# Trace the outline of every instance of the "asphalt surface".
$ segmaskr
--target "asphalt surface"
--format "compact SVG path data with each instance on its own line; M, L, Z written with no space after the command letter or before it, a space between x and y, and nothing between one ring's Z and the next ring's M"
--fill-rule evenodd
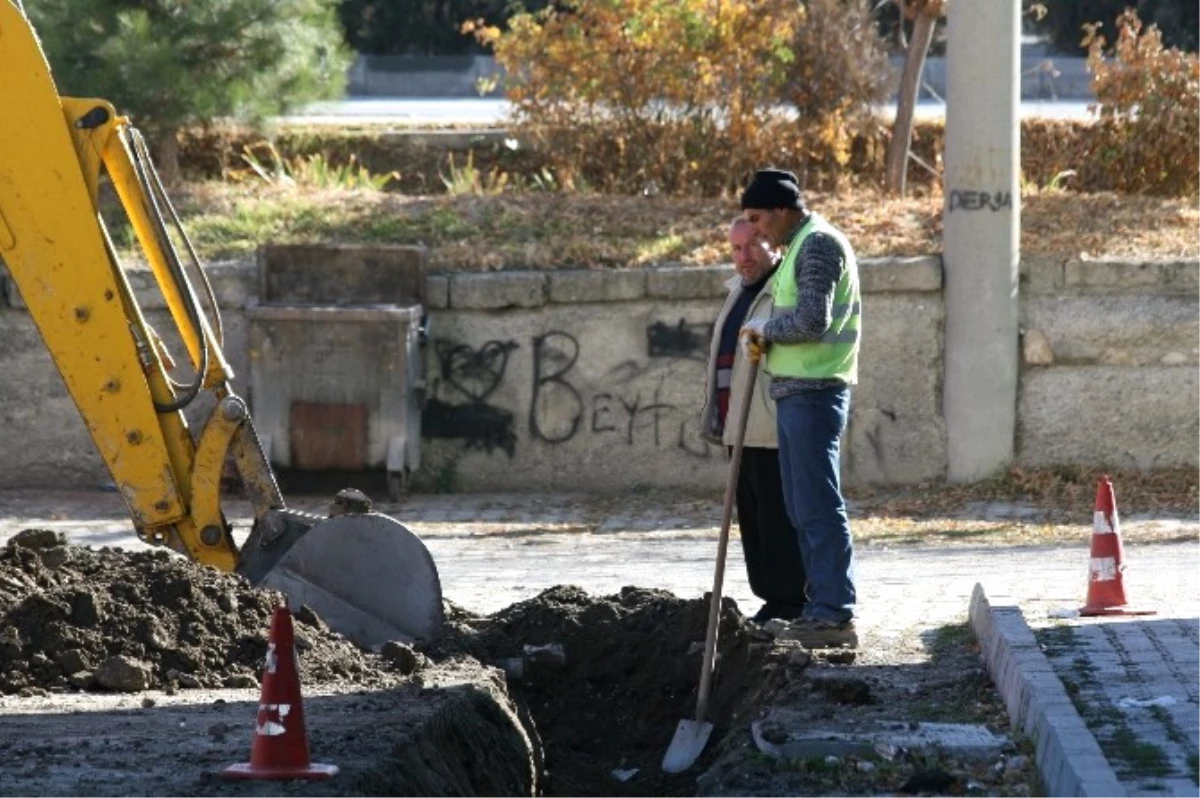
M1200 747L1200 598L1194 585L1197 562L1196 521L1146 519L1122 525L1127 539L1140 523L1176 526L1185 542L1126 546L1123 582L1131 605L1155 610L1152 616L1081 618L1076 611L1086 603L1090 530L1084 518L1078 545L1051 547L858 547L859 634L868 633L872 645L887 645L916 629L970 620L1013 723L1036 741L1039 767L1050 795L1200 795L1195 780L1197 751ZM647 496L503 495L415 496L399 507L380 506L421 535L438 565L446 598L470 610L489 613L558 584L575 584L594 594L613 594L626 585L661 588L692 599L711 589L720 511L719 500ZM0 492L0 541L28 527L59 528L79 544L138 547L118 497L110 492ZM736 539L731 546L725 590L748 615L759 606L749 591ZM293 499L296 508L320 512L324 499ZM246 521L247 506L227 507L233 522Z
M441 125L477 125L481 127L492 127L502 124L512 113L512 104L503 98L410 98L356 97L342 100L315 103L294 114L282 117L280 121L291 124L328 125L379 124L436 126ZM1021 118L1080 119L1091 118L1088 101L1068 100L1023 100L1020 107ZM945 103L922 100L915 109L915 119L923 120L944 118L946 111ZM895 105L891 104L880 107L880 115L890 119L895 116Z

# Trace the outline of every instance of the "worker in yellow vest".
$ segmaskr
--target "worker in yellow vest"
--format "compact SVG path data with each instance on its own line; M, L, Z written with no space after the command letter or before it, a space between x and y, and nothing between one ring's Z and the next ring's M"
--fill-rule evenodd
M807 579L807 600L801 618L792 623L789 636L808 648L858 648L854 622L856 598L853 543L840 481L840 440L849 419L850 387L857 382L861 311L859 278L854 251L846 237L821 216L806 209L795 174L777 169L759 169L741 197L742 216L776 247L787 247L782 262L766 287L773 297L774 307L770 320L752 319L740 331L752 359L765 356L771 397L776 402L780 468L786 508L798 533Z

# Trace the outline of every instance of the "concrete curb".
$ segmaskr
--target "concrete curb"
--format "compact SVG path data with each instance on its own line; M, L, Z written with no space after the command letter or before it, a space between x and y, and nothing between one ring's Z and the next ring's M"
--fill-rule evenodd
M969 622L980 644L982 657L1007 709L1012 724L1036 742L1036 762L1048 796L1123 796L1127 794L1097 742L1078 713L1065 688L1037 643L1019 608L1011 601L1000 604L989 601L981 584L977 583L973 590L969 611Z

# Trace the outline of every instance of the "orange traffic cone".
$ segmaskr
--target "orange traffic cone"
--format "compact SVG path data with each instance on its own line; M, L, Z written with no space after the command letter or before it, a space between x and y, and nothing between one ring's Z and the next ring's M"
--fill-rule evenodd
M291 616L286 605L280 605L275 611L272 621L250 762L228 766L221 774L225 778L247 780L327 779L339 772L335 765L311 763L303 714L301 693L294 648L294 632Z
M1142 615L1155 614L1154 610L1134 609L1128 608L1123 583L1123 549L1119 527L1119 519L1111 480L1105 474L1098 482L1094 516L1094 527L1091 545L1087 605L1080 610L1081 616L1116 615Z

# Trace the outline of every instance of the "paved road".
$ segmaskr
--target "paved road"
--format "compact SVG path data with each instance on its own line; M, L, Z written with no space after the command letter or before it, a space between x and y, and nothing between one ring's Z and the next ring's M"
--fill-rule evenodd
M719 500L689 496L592 497L568 494L417 495L401 506L380 505L423 537L438 564L447 598L469 609L488 613L557 584L576 584L593 593L615 592L626 585L662 588L686 597L699 596L711 588L720 512ZM990 593L1020 600L1031 622L1079 607L1086 597L1090 528L1081 527L1079 545L1073 548L861 547L859 553L860 608L864 626L889 627L930 615L965 614L974 583L982 581ZM0 543L19 530L34 525L65 531L79 544L139 547L118 494L108 492L0 491ZM1136 550L1128 556L1125 583L1131 598L1200 615L1200 597L1191 585L1197 546L1185 544L1182 558L1172 545ZM725 590L749 614L758 608L741 565L735 526ZM227 509L236 529L248 529L250 506L234 500ZM296 509L322 512L326 498L293 496L288 499ZM1195 532L1200 523L1172 521L1181 533ZM980 506L981 517L989 517L990 508ZM1125 520L1126 530L1138 524Z
M498 125L510 113L511 105L507 100L490 98L350 98L339 101L315 103L295 114L283 117L281 121L292 123L341 125L358 124L433 125L475 125L486 127ZM1022 118L1090 119L1087 101L1028 100L1021 103ZM919 103L916 112L916 119L936 119L945 117L945 104L927 101ZM884 105L879 112L886 118L894 118L895 105Z

